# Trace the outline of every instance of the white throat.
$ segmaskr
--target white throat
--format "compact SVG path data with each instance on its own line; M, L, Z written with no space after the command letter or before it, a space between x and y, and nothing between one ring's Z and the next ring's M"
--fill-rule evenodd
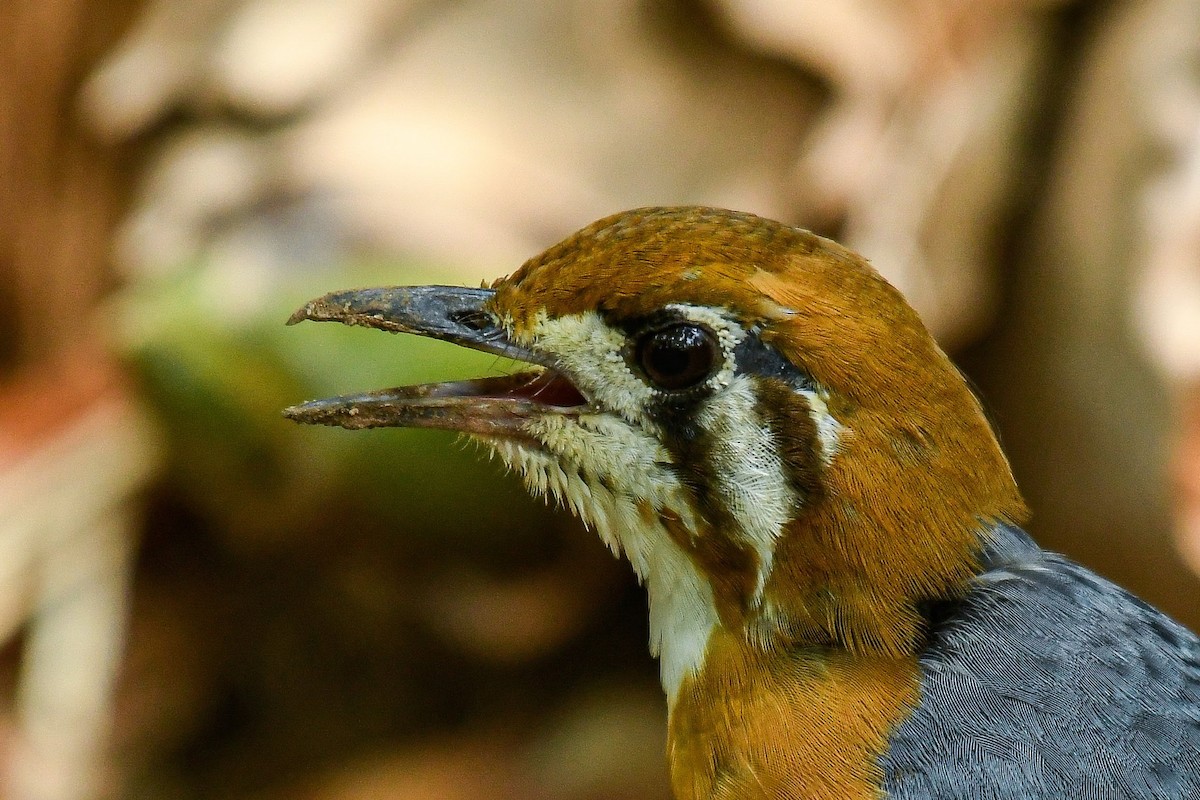
M649 602L650 652L660 660L660 676L669 704L673 705L683 679L702 667L711 631L719 624L711 586L681 547L672 540L657 512L666 511L686 525L694 521L682 487L660 464L670 459L654 438L601 415L583 416L576 423L549 416L534 423L536 434L555 454L538 451L504 440L486 440L509 467L519 472L532 493L550 495L565 504L615 552L627 557L647 591ZM588 448L588 464L604 463L608 482L586 481L584 476L561 465L579 462L577 449Z

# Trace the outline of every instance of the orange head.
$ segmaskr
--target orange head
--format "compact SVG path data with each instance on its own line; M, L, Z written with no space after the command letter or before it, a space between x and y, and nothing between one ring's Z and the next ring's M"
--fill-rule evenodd
M858 255L812 233L748 214L698 207L636 209L600 220L546 251L488 289L398 288L338 293L308 304L294 319L327 319L434 336L529 361L537 370L503 378L398 389L307 404L288 411L297 420L347 426L411 425L463 430L491 446L538 494L555 494L629 558L650 593L653 646L661 654L664 684L672 697L683 678L701 668L714 632L763 651L816 644L868 656L910 654L920 645L922 605L962 593L990 528L1026 514L1006 461L972 393L903 298Z

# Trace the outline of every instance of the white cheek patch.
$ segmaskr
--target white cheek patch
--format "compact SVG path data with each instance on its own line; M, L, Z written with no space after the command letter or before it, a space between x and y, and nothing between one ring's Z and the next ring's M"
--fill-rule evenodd
M725 357L724 367L708 382L715 392L700 407L696 420L715 444L710 454L713 462L711 471L718 483L716 490L724 502L731 518L740 522L739 530L727 532L755 550L760 560L753 601L756 605L761 603L763 590L771 573L776 543L795 512L798 500L778 451L778 443L757 412L757 398L751 376L735 374L734 350L747 336L746 331L718 309L684 305L667 307L687 319L704 325L716 334ZM810 403L824 452L831 457L836 448L839 425L829 414L824 401L817 396L817 405ZM804 396L817 393L804 391Z
M627 360L628 337L592 310L553 319L541 313L520 343L554 356L558 366L602 412L565 416L548 415L531 420L525 430L543 445L539 448L511 440L483 439L535 494L554 497L592 527L615 553L624 553L647 590L650 608L650 650L660 658L661 678L671 704L684 677L701 669L711 632L719 624L711 584L660 521L659 512L675 517L694 535L703 529L694 516L690 491L682 486L650 411L663 396L632 369ZM763 589L772 571L776 544L798 503L769 427L759 418L752 376L736 375L735 349L748 333L720 309L674 304L668 310L713 332L723 353L723 363L707 381L709 396L696 404L696 424L710 434L713 487L736 527L718 532L754 550L760 563L752 602L761 606ZM819 395L805 390L826 458L835 453L841 429Z
M760 559L754 598L756 604L761 601L762 591L771 572L776 543L799 503L778 453L778 445L767 426L760 419L756 408L757 400L752 379L743 375L704 403L697 418L698 424L708 432L714 445L709 453L713 461L711 472L719 485L714 487L725 504L730 517L739 522L739 530L729 532L754 549Z
M535 321L530 339L543 352L552 353L564 372L599 406L615 412L632 421L640 418L655 392L629 369L624 353L626 339L623 333L607 325L597 312L589 311L549 320L543 312Z
M571 418L547 416L530 422L527 431L544 443L546 450L534 449L511 440L483 439L510 468L520 473L532 493L551 496L568 506L586 524L593 528L614 552L624 552L647 591L649 602L650 652L660 659L660 675L669 703L673 704L683 678L701 668L711 632L719 623L710 583L669 535L656 514L648 517L640 512L638 504L649 505L655 512L668 511L694 530L696 522L683 489L668 467L670 456L655 437L610 415L598 414Z
M599 406L620 414L630 421L644 424L646 408L660 393L635 374L627 362L625 352L628 342L624 334L608 325L597 312L588 311L551 319L543 312L537 317L529 335L522 343L547 353L552 353L560 368ZM728 386L735 377L734 349L746 336L744 329L717 309L679 304L665 307L683 319L703 325L715 334L722 353L722 365L705 383L712 391Z

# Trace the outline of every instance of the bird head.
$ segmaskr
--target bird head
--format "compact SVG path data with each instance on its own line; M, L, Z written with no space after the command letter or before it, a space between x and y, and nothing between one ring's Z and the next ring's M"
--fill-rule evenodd
M714 632L762 649L815 646L891 655L914 653L923 636L923 607L962 594L992 529L1026 514L1007 463L975 397L900 294L857 254L809 232L748 214L700 207L637 209L599 220L541 254L489 288L397 287L339 292L311 301L291 319L336 321L429 336L528 362L533 369L504 377L391 389L306 403L285 412L297 421L355 428L385 426L433 427L464 432L494 450L536 494L553 496L570 508L630 562L649 592L652 648L659 657L668 696L701 665Z

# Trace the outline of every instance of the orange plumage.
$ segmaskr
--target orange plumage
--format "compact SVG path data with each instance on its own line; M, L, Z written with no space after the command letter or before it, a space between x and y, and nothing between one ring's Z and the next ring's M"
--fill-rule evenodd
M801 798L816 800L1200 796L1200 639L1076 564L1040 550L1017 528L1027 513L1001 449L968 387L901 296L858 255L812 233L743 213L688 207L638 209L599 220L485 289L399 287L334 294L312 302L293 318L332 320L434 336L540 365L518 376L391 390L306 404L287 412L300 421L356 427L403 425L464 430L492 448L536 493L559 497L627 557L648 589L652 642L669 702L668 756L674 790L680 799Z
M512 320L517 340L539 313L557 317L595 308L619 318L637 318L673 302L731 308L746 325L761 325L760 337L833 393L833 412L850 432L837 457L820 478L821 492L789 525L767 593L789 620L787 631L797 644L845 640L856 652L910 653L920 633L914 602L961 591L974 570L979 527L998 521L1022 523L1027 513L1008 465L974 396L903 298L857 254L812 233L743 214L694 207L663 214L659 208L625 212L596 222L530 261L510 277L495 282L491 310Z

